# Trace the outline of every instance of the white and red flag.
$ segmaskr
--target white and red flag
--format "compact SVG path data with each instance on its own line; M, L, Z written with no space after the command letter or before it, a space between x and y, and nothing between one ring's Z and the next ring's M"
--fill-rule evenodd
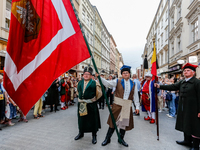
M9 95L21 109L25 116L31 108L41 97L50 86L53 81L63 73L79 63L90 57L90 55L73 9L70 0L12 0L11 18L11 22L5 64L5 69L4 86Z

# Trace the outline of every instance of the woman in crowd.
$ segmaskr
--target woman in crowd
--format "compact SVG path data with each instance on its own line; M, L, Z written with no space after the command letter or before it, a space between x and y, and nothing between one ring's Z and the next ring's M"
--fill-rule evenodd
M168 102L170 103L168 103L169 105L169 114L166 115L170 118L174 118L176 113L175 105L176 93L175 95L176 91L171 91L172 96L172 100ZM171 84L175 84L173 83L177 82L177 79L174 77L171 78L171 79L165 82L167 85Z

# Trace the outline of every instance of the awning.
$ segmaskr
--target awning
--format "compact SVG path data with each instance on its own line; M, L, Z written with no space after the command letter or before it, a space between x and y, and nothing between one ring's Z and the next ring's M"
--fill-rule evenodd
M171 71L162 72L161 74L167 74L165 73L171 74L178 73L182 73L182 69L178 69L178 70L173 71L175 70Z
M5 57L6 55L6 51L2 50L0 52L0 56Z

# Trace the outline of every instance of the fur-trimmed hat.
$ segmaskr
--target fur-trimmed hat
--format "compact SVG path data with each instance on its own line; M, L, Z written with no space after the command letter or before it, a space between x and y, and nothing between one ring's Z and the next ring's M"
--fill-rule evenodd
M93 69L90 67L85 67L84 69L84 73L87 72L89 72L92 76L93 72Z

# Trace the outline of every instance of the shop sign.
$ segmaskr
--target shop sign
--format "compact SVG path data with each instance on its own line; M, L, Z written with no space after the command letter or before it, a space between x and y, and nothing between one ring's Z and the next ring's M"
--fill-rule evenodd
M172 67L168 70L171 71L175 71L181 69L181 66L179 65L177 65Z
M196 63L198 60L197 56L190 56L189 59L189 63Z

